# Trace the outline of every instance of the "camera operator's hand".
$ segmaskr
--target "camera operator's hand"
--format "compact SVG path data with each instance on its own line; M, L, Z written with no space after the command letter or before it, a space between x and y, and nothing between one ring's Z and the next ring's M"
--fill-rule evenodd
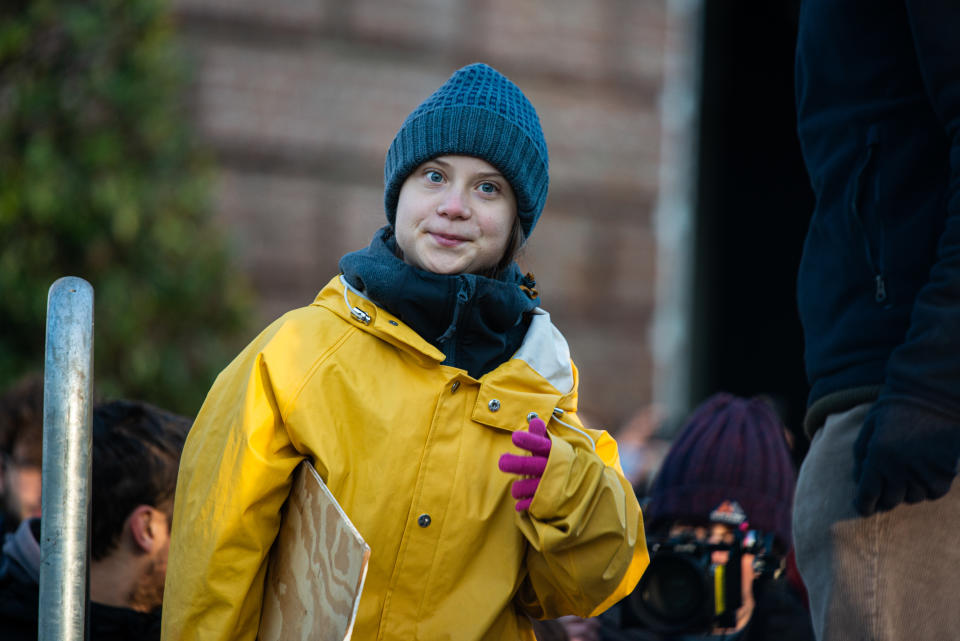
M529 423L529 431L518 430L512 434L512 441L516 446L529 451L531 455L518 455L506 453L499 458L499 469L505 472L524 476L512 484L511 493L514 499L519 499L516 505L517 512L528 509L531 503L545 469L552 444L546 430L546 426L541 418L533 418Z
M563 627L569 641L600 641L600 620L595 618L586 619L575 616L569 615L560 617L557 620Z
M864 516L891 509L903 502L912 503L940 498L948 492L957 472L957 464L960 457L960 421L926 407L898 401L880 401L871 408L854 446L855 479L858 484L855 502L856 509Z

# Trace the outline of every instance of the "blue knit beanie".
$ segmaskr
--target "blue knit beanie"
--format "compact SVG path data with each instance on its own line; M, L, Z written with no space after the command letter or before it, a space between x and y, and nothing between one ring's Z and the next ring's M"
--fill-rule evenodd
M722 393L711 397L695 410L668 453L649 492L649 501L644 509L645 525L649 532L677 520L697 522L724 522L735 526L745 519L751 528L776 535L786 550L791 544L791 512L795 483L795 472L783 431L783 425L769 403L759 398L745 399Z
M483 159L501 172L511 185L517 198L518 214L525 236L529 236L543 209L548 191L548 154L546 144L535 109L519 88L503 75L488 65L477 63L459 69L446 82L407 117L388 150L385 163L385 212L390 225L394 225L400 189L407 176L421 163L442 155L467 155Z

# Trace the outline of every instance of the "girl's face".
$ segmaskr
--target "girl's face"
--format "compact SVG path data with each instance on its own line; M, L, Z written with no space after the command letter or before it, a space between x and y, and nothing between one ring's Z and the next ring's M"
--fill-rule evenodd
M493 166L481 159L469 156L447 155L430 160L417 167L404 181L399 195L395 224L396 239L406 263L431 272L442 274L477 273L495 266L504 255L517 213L516 199L510 184Z

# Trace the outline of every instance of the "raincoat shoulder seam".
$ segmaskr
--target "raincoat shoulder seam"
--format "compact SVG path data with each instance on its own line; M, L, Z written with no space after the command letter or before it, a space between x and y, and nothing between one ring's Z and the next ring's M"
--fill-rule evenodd
M336 338L330 346L317 356L315 360L306 371L302 377L299 385L294 393L290 397L286 408L281 410L281 420L285 423L297 402L301 394L323 363L327 360L343 346L351 335L359 331L358 328L348 323L335 314L331 310L326 310L332 317L339 319L347 325L346 330Z

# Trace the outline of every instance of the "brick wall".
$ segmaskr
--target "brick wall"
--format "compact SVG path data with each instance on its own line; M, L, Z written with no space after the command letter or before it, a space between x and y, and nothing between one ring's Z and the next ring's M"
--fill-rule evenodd
M217 157L216 208L258 293L263 324L289 308L307 304L335 271L341 254L364 245L382 223L382 166L384 154L403 118L459 66L482 59L515 80L537 107L551 152L551 190L546 209L521 262L538 276L543 303L567 338L581 374L581 409L601 426L614 429L636 409L650 401L652 369L648 334L654 302L655 241L651 224L657 185L659 115L666 0L287 0L275 4L249 0L174 0L179 31L194 66L192 105L198 133Z

